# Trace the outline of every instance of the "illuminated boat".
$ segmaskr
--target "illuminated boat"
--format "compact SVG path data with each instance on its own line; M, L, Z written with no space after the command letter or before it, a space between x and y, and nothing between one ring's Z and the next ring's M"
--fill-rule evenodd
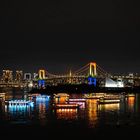
M124 96L126 97L135 97L135 94L128 94L126 95Z
M41 95L42 94L35 93L33 94L28 94L28 97L36 97Z
M0 93L0 97L3 96L7 95L5 94L7 93Z
M78 104L80 106L78 107L84 109L86 106L86 102L76 102L78 101L75 102L71 101L73 102L69 102L69 104Z
M78 104L79 106L79 108L85 108L86 103L86 99L69 99L69 100L65 102L68 104Z
M79 105L77 104L55 104L54 107L54 109L75 109L79 108Z
M5 97L6 93L0 93L0 98L4 99L5 101Z
M95 93L94 95L92 94L86 94L84 95L84 99L98 99L105 96L105 93Z
M49 100L50 98L50 96L46 95L40 95L36 97L36 100Z
M96 102L99 104L107 104L120 103L121 100L118 98L101 98Z
M69 94L65 93L57 93L59 94L54 94L54 102L57 104L65 104L66 102L66 100L67 102L69 98Z
M34 102L27 100L29 101L25 100L9 100L11 101L6 101L4 102L8 105L30 105L34 104Z
M104 96L92 95L94 96L84 97L86 99L99 99Z
M86 102L86 99L77 99L73 98L75 99L70 98L70 100L69 98L67 102Z

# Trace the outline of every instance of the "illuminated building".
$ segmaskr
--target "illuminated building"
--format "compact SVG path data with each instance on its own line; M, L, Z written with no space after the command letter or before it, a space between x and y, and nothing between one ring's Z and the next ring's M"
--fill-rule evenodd
M134 84L134 74L133 73L129 73L128 78L129 78L128 81L128 85L133 86Z
M124 83L122 79L120 78L118 78L117 81L117 87L122 87L120 88L124 87Z
M118 79L122 79L124 82L124 86L127 87L140 86L140 76L136 73L137 74L132 73L128 73L128 75L115 75L110 77L115 80Z
M2 81L7 83L8 82L12 82L13 80L13 71L9 70L3 70Z
M18 71L17 69L16 74L16 79L15 80L19 82L21 82L23 79L23 71Z
M28 87L32 88L34 85L32 81L31 80L28 84Z
M111 87L116 88L117 87L121 88L124 87L124 83L121 78L118 78L117 81L115 81L109 78L106 78L105 87Z

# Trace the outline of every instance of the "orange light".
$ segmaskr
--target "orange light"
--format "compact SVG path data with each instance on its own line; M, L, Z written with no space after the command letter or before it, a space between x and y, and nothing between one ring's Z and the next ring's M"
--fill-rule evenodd
M128 97L128 104L133 105L135 101L135 97Z

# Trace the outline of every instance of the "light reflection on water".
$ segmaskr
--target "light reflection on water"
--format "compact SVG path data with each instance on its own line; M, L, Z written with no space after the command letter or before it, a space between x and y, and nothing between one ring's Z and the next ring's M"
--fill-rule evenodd
M38 120L39 120L41 125L45 125L47 121L48 118L47 118L49 106L50 100L49 98L36 98L35 103L35 110L37 115L36 116Z
M20 122L25 121L29 121L31 116L31 113L33 109L33 107L29 105L6 105L5 103L5 111L4 109L5 113L5 117L7 120L14 121L22 121Z
M87 101L87 110L86 108L88 123L89 127L94 127L97 123L98 119L97 112L97 100L89 99Z
M23 96L19 95L18 96L14 95L14 96L10 95L9 98L7 94L6 99L20 98L25 99L27 98L34 101L34 106L32 107L28 105L22 106L6 106L2 100L0 100L0 109L1 107L0 116L1 120L12 122L27 123L25 124L31 123L29 124L37 123L41 125L47 125L48 122L56 121L57 119L58 123L61 120L66 121L66 122L70 120L71 123L74 123L76 121L83 121L83 123L87 122L86 123L88 127L93 128L99 127L101 125L116 125L121 124L130 123L130 119L133 123L139 122L138 124L140 124L139 117L140 117L140 95L136 94L137 95L124 97L124 98L121 102L121 103L112 104L108 104L98 105L97 103L97 99L87 99L86 101L80 109L59 109L53 110L51 107L51 98L28 98L28 96L27 95ZM81 98L82 97L81 93L79 96L74 94L75 95L71 95L71 97Z
M56 113L57 119L64 120L76 120L77 118L77 114L78 110L76 109L56 109Z
M134 107L135 109L134 105L135 107L135 96L131 96L127 98L126 99L128 107L128 109L130 112L134 112Z
M118 103L114 103L116 104L106 104L98 105L98 110L101 111L119 111L120 107L120 104Z

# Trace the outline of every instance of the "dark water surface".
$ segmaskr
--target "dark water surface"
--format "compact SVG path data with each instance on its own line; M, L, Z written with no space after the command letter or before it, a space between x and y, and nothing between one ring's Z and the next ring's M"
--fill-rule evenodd
M0 124L1 136L8 137L18 136L25 137L35 137L37 136L41 138L42 136L54 138L56 137L63 139L72 138L70 139L76 138L76 139L85 137L91 137L94 139L98 139L102 137L110 139L115 138L127 137L131 138L135 138L140 130L140 94L135 94L132 96L123 96L121 102L117 104L112 104L98 105L97 100L93 99L88 99L83 104L80 109L63 109L53 110L51 106L52 102L51 97L43 100L37 99L33 99L34 103L34 106L26 105L28 106L9 106L5 104L1 98L0 101ZM15 99L24 99L28 98L28 94L23 91L17 90L6 92L6 100ZM82 98L84 94L71 94L70 97L73 98Z

